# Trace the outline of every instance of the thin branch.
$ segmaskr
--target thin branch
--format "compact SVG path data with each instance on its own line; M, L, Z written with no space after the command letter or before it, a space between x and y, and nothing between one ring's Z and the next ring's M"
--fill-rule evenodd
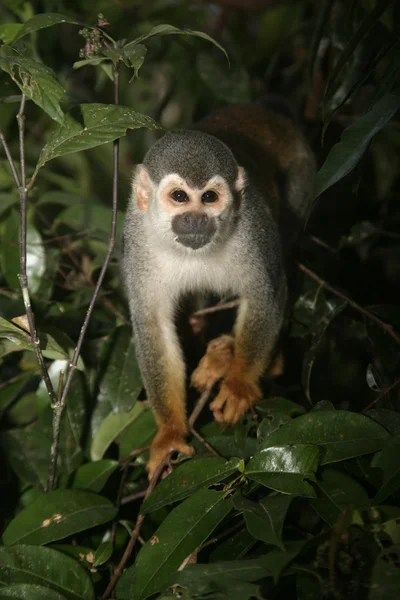
M238 300L234 300L222 303L219 303L213 306L198 310L191 316L197 317L202 316L220 311L235 308L240 305L240 300L236 299Z
M47 492L52 492L55 486L57 466L57 462L59 450L59 444L61 424L61 419L65 405L65 404L62 400L63 380L64 376L64 370L60 370L57 400L56 404L52 407L53 411L52 428L52 441L50 455L50 461L46 491Z
M145 518L145 514L139 513L135 526L128 544L122 557L120 562L115 570L110 582L105 591L102 597L104 599L108 599L116 584L132 552L139 537L142 525ZM157 467L151 479L143 500L143 503L153 490L157 483L165 466L169 463L172 453L170 453Z
M121 501L121 505L123 505L134 501L138 499L144 498L144 497L146 494L146 490L142 490L137 492L136 492L128 496L125 496Z
M87 329L96 302L115 246L117 218L118 196L119 155L119 139L113 142L113 188L111 228L107 253L98 279L82 326L72 360L70 361L68 374L63 392L62 400L64 401L69 391ZM114 66L114 98L115 104L119 104L119 74L118 67Z
M129 462L125 462L125 463L122 467L122 474L115 505L117 511L119 511L122 501L123 490L125 485L128 473L129 466ZM111 541L114 545L116 536L118 524L118 519L116 518L113 523L111 533Z
M400 378L396 380L388 387L376 398L366 407L360 412L364 413L366 412L375 406L378 402L388 394L396 387L400 384Z
M25 94L22 94L19 111L17 117L19 132L20 163L21 176L19 181L20 209L21 220L20 241L20 272L18 276L20 282L22 294L29 326L32 346L35 352L52 406L57 402L55 391L51 382L40 346L40 340L36 329L34 316L31 304L28 288L28 282L26 269L27 251L27 198L24 141L25 117L24 112L26 99ZM12 159L9 165L12 166Z
M209 451L210 452L215 456L221 456L205 439L205 438L198 433L193 427L189 426L189 430Z
M138 448L133 450L128 454L119 459L119 464L123 464L127 461L129 463L132 458L134 458L139 455L148 450L149 450L150 446L151 445L147 445L147 446Z
M10 166L15 183L18 189L20 188L20 184L19 177L14 164L8 145L5 139L5 137L3 132L0 128L0 139L2 143L4 150Z
M189 427L193 427L197 419L207 402L208 401L211 390L211 388L207 388L201 395L194 408L188 420L188 423Z
M324 288L345 301L354 309L359 312L382 328L396 343L400 344L400 338L391 325L383 321L372 313L355 302L343 293L333 287L304 265L302 263L298 263L298 268L308 276Z

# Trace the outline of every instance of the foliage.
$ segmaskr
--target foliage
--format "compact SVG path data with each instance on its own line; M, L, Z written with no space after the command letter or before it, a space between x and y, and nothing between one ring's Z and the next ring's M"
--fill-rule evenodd
M0 441L2 448L3 535L0 550L0 597L85 600L109 596L108 583L139 523L141 534L121 575L116 577L115 596L118 600L149 598L238 599L397 598L400 589L399 352L400 213L397 198L400 188L400 132L396 114L400 104L399 5L389 0L271 2L266 1L182 2L178 0L127 3L50 0L5 0L0 7L0 128L21 179L19 127L15 118L22 105L26 167L27 217L26 273L44 362L50 375L46 386L31 341L32 325L20 290L19 203L26 191L18 189L5 152L0 155ZM144 397L118 269L119 234L128 195L130 170L163 129L186 126L211 109L229 102L246 102L267 93L283 95L303 124L320 163L313 204L294 267L297 295L289 321L285 374L265 388L265 398L231 430L221 430L205 409L196 424L195 458L180 461L145 499L147 449L157 427ZM116 216L116 250L107 264L111 223L113 157L119 139L120 175L115 188L121 199ZM74 351L96 284L105 277L79 352ZM63 406L64 374L72 360L76 365ZM59 417L59 452L54 454L55 423ZM56 473L56 486L49 485L50 470Z

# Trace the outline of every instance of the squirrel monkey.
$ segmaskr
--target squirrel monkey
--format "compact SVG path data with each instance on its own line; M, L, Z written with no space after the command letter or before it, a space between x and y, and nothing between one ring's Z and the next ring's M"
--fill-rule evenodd
M239 298L239 307L233 336L223 336L219 348L228 362L219 360L216 368L196 370L191 381L199 390L210 386L222 377L218 395L210 406L217 421L232 425L261 397L259 379L268 370L277 372L276 346L287 308L286 257L307 210L315 173L313 154L302 135L289 118L258 106L229 106L218 110L191 129L167 133L155 143L135 170L123 236L122 272L128 296L139 364L148 398L154 410L158 431L151 445L148 469L150 478L159 463L173 450L192 455L193 449L186 443L187 429L185 402L185 363L174 321L184 296L208 293Z

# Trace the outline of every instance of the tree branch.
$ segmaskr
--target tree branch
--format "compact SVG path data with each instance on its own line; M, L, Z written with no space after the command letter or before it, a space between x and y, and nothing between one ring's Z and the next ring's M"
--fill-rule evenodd
M338 297L345 301L354 309L362 314L370 320L374 322L379 326L398 344L400 344L400 338L391 325L383 321L372 313L355 302L343 293L333 287L320 277L301 263L298 263L298 268L317 283Z
M82 326L74 352L73 357L69 364L69 369L62 397L64 402L69 391L87 329L96 302L115 246L117 218L118 196L119 155L119 139L113 142L113 188L111 228L108 246L107 254L100 273ZM119 73L118 66L114 66L114 100L115 104L119 104Z
M145 514L139 513L135 526L128 544L122 557L102 597L104 599L108 599L116 584L132 552L139 537L142 525L145 518ZM172 454L172 451L163 462L161 462L157 467L146 491L142 504L143 504L155 487L165 467L169 462Z

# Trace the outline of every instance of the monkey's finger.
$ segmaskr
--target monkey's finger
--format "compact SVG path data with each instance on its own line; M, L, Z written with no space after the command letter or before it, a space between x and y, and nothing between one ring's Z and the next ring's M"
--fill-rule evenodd
M232 396L226 403L224 408L223 415L223 422L227 424L232 425L236 424L239 419L245 414L248 409L248 402L244 399L237 398Z
M220 390L219 394L217 396L209 406L210 406L210 408L214 413L222 410L225 403L227 399L227 397L223 392L223 390Z

